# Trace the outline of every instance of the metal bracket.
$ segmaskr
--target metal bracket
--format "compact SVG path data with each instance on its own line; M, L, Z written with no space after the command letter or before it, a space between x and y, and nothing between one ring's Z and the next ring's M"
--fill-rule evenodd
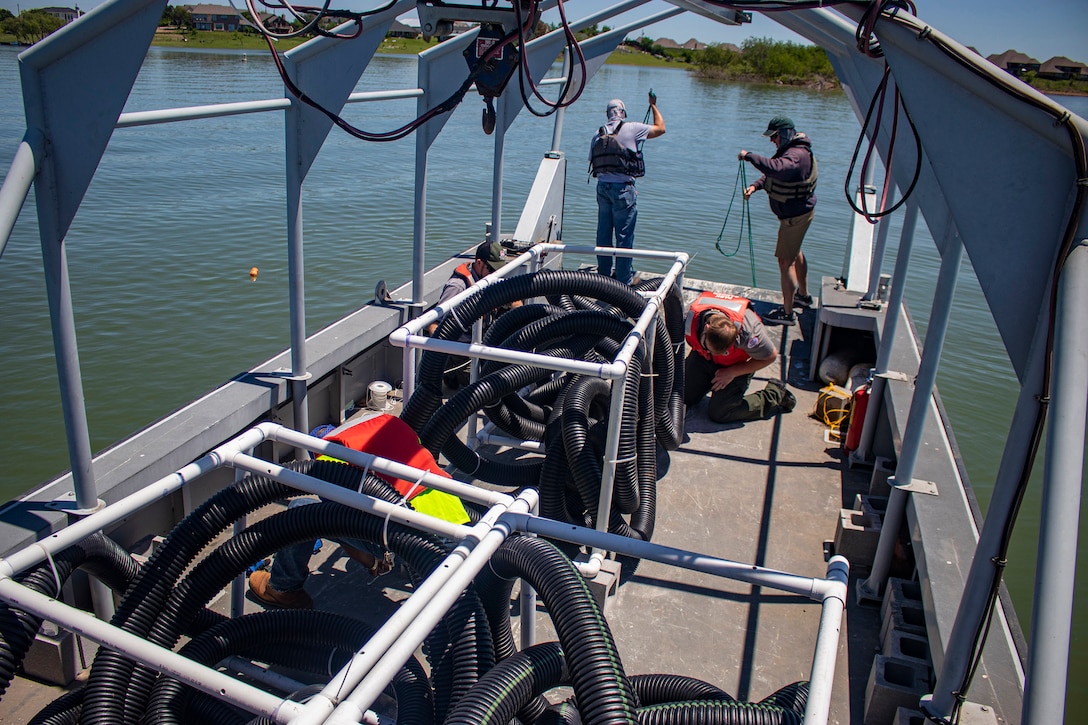
M95 507L88 509L77 508L75 491L69 491L57 497L51 501L45 503L45 508L65 513L74 516L81 517L88 516L104 508L106 504L102 499L97 499L97 503Z
M312 373L307 371L301 375L290 374L293 372L288 368L279 368L274 374L275 376L288 381L309 381L312 377Z
M403 308L417 307L421 308L425 306L425 303L417 303L407 299L403 300L397 300L393 298L388 291L385 280L379 280L375 288L375 293L374 302L377 306Z
M416 9L424 39L429 41L434 36L442 37L451 34L455 20L484 24L493 24L501 26L505 33L513 32L517 25L516 16L513 7L507 9L489 8L476 5L462 5L454 3L446 3L439 0L426 0L417 2ZM527 17L530 7L524 0L516 0L522 3L523 17Z
M874 374L874 377L882 378L888 381L905 382L910 382L910 377L905 373L894 371L886 371L886 372Z
M908 483L899 484L895 477L891 476L887 480L888 485L895 489L907 492L931 495L939 495L936 483L935 482L918 479L913 479Z

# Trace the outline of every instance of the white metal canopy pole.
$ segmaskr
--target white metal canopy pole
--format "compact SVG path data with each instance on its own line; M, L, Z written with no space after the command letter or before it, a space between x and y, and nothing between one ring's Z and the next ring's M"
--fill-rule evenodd
M1084 447L1088 399L1082 394L1065 395L1063 391L1088 391L1088 261L1088 240L1081 240L1066 260L1059 288L1059 299L1055 329L1054 361L1046 452L1037 571L1025 692L1021 722L1026 723L1053 723L1064 722L1076 569L1081 493L1084 470Z
M919 214L918 206L913 202L908 202L903 221L900 239L883 326L880 333L880 342L869 401L869 407L864 418L860 441L857 449L850 454L852 460L863 462L868 459L879 415L882 409L887 379L882 375L888 371L906 287L906 282L912 250L916 225Z
M964 249L957 236L949 239L941 263L923 350L895 473L888 481L892 487L870 575L857 589L859 599L879 599L888 575L895 542L904 516L907 496L914 482L913 474L922 442L924 429L936 383L936 377L952 307L952 303Z

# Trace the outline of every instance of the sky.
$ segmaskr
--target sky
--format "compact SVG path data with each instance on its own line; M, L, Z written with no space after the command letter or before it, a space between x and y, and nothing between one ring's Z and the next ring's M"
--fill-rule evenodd
M985 56L1015 49L1042 62L1059 54L1088 64L1088 0L1037 0L1033 2L1010 0L915 0L919 17L963 44L973 47ZM666 37L681 43L691 38L707 43L727 42L739 45L748 37L768 38L803 43L807 41L782 27L775 21L756 13L752 23L737 27L728 27L689 13L646 28L643 34L654 39ZM609 0L567 0L567 18L573 21L612 4ZM0 6L15 12L22 9L64 4L39 0L0 0ZM333 7L363 10L383 5L386 0L333 0ZM654 0L635 12L641 17L671 7L662 0ZM99 0L83 0L77 5L85 12L100 4ZM229 0L205 0L217 4L229 4ZM243 8L243 0L233 0L236 7Z

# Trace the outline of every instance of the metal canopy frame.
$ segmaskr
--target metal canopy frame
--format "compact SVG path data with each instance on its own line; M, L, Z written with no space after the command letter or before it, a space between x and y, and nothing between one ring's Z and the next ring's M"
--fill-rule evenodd
M923 140L924 157L914 200L942 254L968 253L1022 387L990 508L990 520L999 520L1015 506L1015 487L1030 451L1028 418L1037 398L1045 398L1043 360L1053 351L1053 398L1045 462L1044 511L1032 646L1032 666L1025 689L1025 721L1061 721L1068 650L1072 578L1066 565L1075 559L1075 536L1056 541L1049 532L1068 531L1083 477L1082 445L1085 434L1083 343L1088 324L1079 291L1084 288L1084 241L1088 236L1088 211L1071 221L1078 243L1066 259L1060 259L1065 226L1083 180L1078 177L1069 141L1086 142L1088 122L1073 116L1060 129L1052 122L1062 109L978 58L959 65L919 38L928 34L965 53L965 49L902 11L895 22L881 20L876 29L889 66ZM99 509L86 419L64 238L115 127L170 120L171 112L120 114L165 5L165 0L109 0L20 55L28 128L0 192L0 254L33 180L62 402L78 514ZM306 369L302 261L301 185L320 143L307 147L324 122L290 100L175 110L177 119L288 108L288 163L292 291L291 345L297 424L305 424ZM884 66L854 50L853 32L864 6L851 4L768 16L826 48L859 118ZM964 606L945 654L932 709L946 716L951 706L950 686L969 663L969 633L978 626L977 615ZM414 289L423 289L426 151L441 125L432 120L417 135ZM327 39L316 39L287 54L294 77L323 78L328 65L345 60ZM941 132L952 120L961 125L965 118L980 119L975 125L998 150L987 159L972 156L970 164L949 161L961 157L958 141ZM996 524L982 530L964 602L973 602L986 578L984 562L995 554L1002 533ZM440 56L427 51L420 58L420 88L401 91L394 97L417 96L422 110L445 80L430 75ZM328 101L371 100L349 96L350 88L339 80L313 89ZM912 160L897 146L893 173L897 187L906 188ZM673 4L723 21L721 9L699 0L676 0ZM587 74L599 68L611 38L584 43L589 50L598 44ZM629 1L587 18L589 25L640 4ZM888 122L875 135L878 152L888 165ZM376 28L352 46L355 52L380 43ZM495 197L501 197L501 144L496 140ZM376 22L390 22L407 5L400 1ZM994 91L993 86L1012 87L1032 104ZM470 37L439 45L442 54L457 51ZM963 101L948 112L940 101L952 94ZM999 188L1001 178L1018 178L1016 189ZM348 62L361 74L367 52ZM504 100L504 123L517 114ZM552 47L546 37L537 40L542 53ZM1013 193L1017 204L993 204ZM1028 295L1007 295L1014 287ZM493 221L502 220L493 203ZM1045 334L1053 322L1053 341ZM914 402L929 405L928 395Z

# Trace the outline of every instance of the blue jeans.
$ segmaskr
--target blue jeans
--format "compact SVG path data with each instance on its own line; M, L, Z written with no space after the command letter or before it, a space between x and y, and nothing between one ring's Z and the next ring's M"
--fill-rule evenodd
M634 233L637 217L637 192L633 182L610 182L598 181L597 188L598 220L596 239L596 247L614 247L632 250L634 242ZM628 257L617 257L615 261L615 279L630 285L633 278L632 260ZM598 256L598 273L612 276L613 256Z
M314 549L314 542L309 541L287 547L276 553L269 571L270 575L269 585L277 591L286 592L302 589L309 574L308 563ZM381 560L384 555L376 545L361 540L346 538L342 541L349 546L371 553ZM289 508L316 503L317 499L299 498L289 502Z

